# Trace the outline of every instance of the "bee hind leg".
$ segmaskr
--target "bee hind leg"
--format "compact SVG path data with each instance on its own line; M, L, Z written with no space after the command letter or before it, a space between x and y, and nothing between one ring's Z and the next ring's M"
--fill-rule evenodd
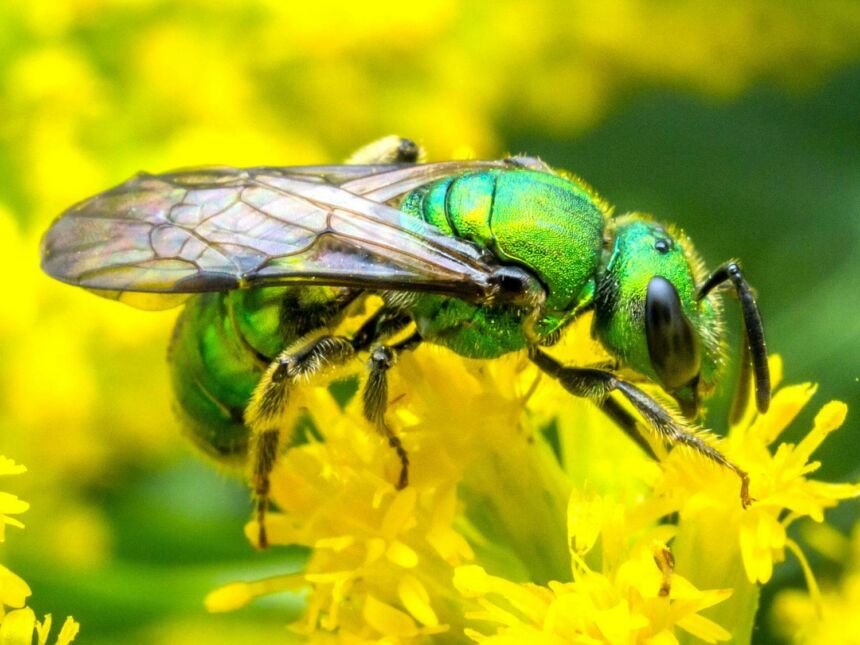
M351 340L343 336L327 336L318 338L298 348L292 347L279 354L269 365L255 389L250 403L245 412L245 422L251 432L250 462L251 466L251 482L256 502L256 516L259 528L258 546L265 549L268 545L265 520L269 505L270 477L280 450L283 429L288 423L288 412L289 394L294 385L345 363L355 355L355 349Z

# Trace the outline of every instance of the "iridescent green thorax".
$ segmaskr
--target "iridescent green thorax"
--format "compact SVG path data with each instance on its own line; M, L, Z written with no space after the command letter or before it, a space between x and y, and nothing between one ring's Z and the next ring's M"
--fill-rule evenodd
M401 205L401 209L434 225L447 234L469 240L487 248L502 262L517 264L531 271L547 288L546 310L559 318L577 303L599 264L605 215L602 205L587 188L574 181L558 175L522 169L504 169L471 173L433 183L408 195Z
M665 278L676 290L683 315L691 325L697 346L697 356L701 370L696 388L709 389L714 380L720 363L720 346L721 324L717 302L709 297L697 302L696 289L701 270L695 252L686 238L641 215L635 214L617 218L609 232L614 240L606 265L599 273L595 307L594 332L604 345L626 365L660 383L660 378L652 363L646 335L645 308L648 285L655 276ZM676 395L692 400L694 393L676 390Z

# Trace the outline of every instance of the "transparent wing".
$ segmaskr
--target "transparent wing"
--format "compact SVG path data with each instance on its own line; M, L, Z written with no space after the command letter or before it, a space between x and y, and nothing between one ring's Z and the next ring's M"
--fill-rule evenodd
M125 301L132 293L175 294L156 301L154 307L177 304L175 295L281 284L312 284L442 292L466 298L480 298L489 288L488 280L497 266L490 255L468 242L444 235L434 227L403 213L388 203L430 181L476 169L506 167L511 161L466 161L416 165L364 166L329 166L239 169L227 168L199 169L156 175L142 174L70 208L49 228L42 242L42 269L55 278Z

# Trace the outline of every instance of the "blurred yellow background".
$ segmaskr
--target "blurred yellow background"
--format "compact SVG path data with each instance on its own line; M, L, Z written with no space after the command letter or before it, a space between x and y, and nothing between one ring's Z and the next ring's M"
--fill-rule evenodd
M822 398L841 398L856 408L824 468L831 479L857 478L860 443L856 438L860 257L860 6L855 2L651 2L623 0L600 2L341 2L97 0L6 0L0 7L0 267L6 282L0 312L0 453L28 466L28 474L14 481L14 493L31 502L26 531L10 535L1 558L32 584L36 610L79 618L86 643L231 643L279 631L296 612L296 599L225 616L206 616L201 601L207 591L232 577L295 566L301 553L253 553L241 534L249 509L244 486L219 475L192 456L171 413L165 354L175 312L142 313L51 281L38 269L38 239L62 209L143 169L154 172L196 164L277 165L336 162L373 138L396 132L425 144L432 159L528 152L580 174L620 208L651 210L686 229L711 265L738 255L758 288L773 350L784 354L789 377L822 382ZM787 565L777 585L799 585L799 573ZM850 503L836 523L846 529L858 513Z

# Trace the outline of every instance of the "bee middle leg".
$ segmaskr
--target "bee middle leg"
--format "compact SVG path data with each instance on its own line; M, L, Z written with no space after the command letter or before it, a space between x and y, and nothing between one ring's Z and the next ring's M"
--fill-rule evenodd
M619 378L611 372L599 369L568 367L563 365L539 349L533 349L530 354L530 358L542 371L559 382L568 392L576 396L590 399L603 406L605 411L611 416L620 410L626 414L618 405L612 404L607 408L604 403L612 392L618 392L628 400L658 435L670 443L684 445L712 461L734 472L741 479L741 489L740 493L742 504L745 508L753 502L749 494L749 475L732 462L718 450L673 418L671 414L656 401L639 388Z
M363 413L366 419L374 425L379 433L387 439L390 447L394 449L401 463L401 471L396 486L399 491L408 485L409 457L400 439L392 430L385 421L385 414L388 402L388 391L387 372L396 362L398 356L402 351L414 349L421 341L421 337L417 333L394 345L379 345L373 348L368 361L369 373L362 395L363 399Z

